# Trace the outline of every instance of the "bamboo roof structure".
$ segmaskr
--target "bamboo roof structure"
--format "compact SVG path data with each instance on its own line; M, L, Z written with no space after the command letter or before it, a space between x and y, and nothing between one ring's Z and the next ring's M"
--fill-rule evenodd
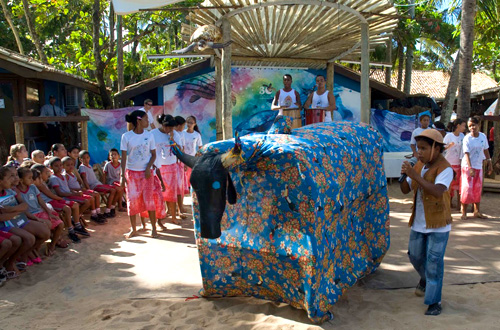
M391 33L397 25L398 20L397 11L390 1L383 0L254 0L204 0L202 7L240 6L238 8L195 9L187 16L192 25L183 25L182 31L183 39L187 41L198 26L211 25L221 26L223 19L227 19L231 25L232 57L232 65L256 65L298 67L304 66L320 69L325 68L327 63L342 59L360 59L361 23L368 23L370 49L389 40Z

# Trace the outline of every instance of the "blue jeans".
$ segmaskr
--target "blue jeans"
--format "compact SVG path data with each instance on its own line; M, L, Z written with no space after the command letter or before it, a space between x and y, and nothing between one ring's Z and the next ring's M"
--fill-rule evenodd
M443 281L444 265L444 256L449 236L449 232L439 233L422 233L411 230L410 235L408 253L410 261L419 274L422 280L426 281L425 297L424 304L429 305L441 302L441 297Z

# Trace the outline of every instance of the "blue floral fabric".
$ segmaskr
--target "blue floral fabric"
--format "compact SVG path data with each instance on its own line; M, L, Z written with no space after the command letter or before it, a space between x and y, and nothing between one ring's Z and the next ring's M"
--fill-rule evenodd
M288 116L278 115L275 119L272 126L271 127L268 132L268 134L291 134L292 130L292 125L294 118L290 116Z
M230 169L230 175L236 188L238 200L235 205L227 205L221 222L222 236L217 239L202 239L199 234L199 217L197 201L194 197L195 233L198 247L203 283L202 296L252 296L286 303L305 310L313 322L320 323L332 317L330 310L344 292L359 279L375 271L390 246L389 212L386 181L382 161L382 138L374 129L366 125L347 122L334 122L311 125L293 130L291 135L277 134L252 134L241 138L244 162ZM225 152L234 146L234 139L206 145L200 152L214 151Z

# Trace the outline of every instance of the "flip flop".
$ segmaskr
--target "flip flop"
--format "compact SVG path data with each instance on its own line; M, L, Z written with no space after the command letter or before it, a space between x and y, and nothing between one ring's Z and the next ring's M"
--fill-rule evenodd
M40 257L36 257L38 258L32 259L31 260L34 264L38 264L42 263L42 259Z
M7 277L8 281L9 280L18 278L20 275L14 271L8 271L3 274Z
M17 262L16 265L17 269L19 269L19 271L26 271L28 264L29 263L23 262Z
M60 248L65 249L69 247L69 243L62 239L61 239L56 243L56 247Z
M475 212L477 213L474 213L474 217L481 219L488 219L488 217L479 212Z

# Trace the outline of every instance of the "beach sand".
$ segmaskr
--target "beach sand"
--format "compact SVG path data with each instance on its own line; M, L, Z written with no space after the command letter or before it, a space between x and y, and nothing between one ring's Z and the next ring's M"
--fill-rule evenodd
M45 260L42 265L32 267L18 279L10 281L0 288L0 329L204 329L439 329L499 329L500 297L500 194L486 193L483 198L482 211L493 218L486 220L473 219L461 221L458 213L454 212L454 222L445 259L445 284L443 290L443 314L437 317L423 316L426 309L422 299L413 294L418 277L408 261L406 254L409 230L407 226L411 201L400 193L397 184L389 186L391 201L391 248L378 270L352 287L333 308L334 319L317 326L308 320L305 312L286 305L253 298L230 298L212 299L196 298L201 287L201 278L191 219L184 220L182 226L168 224L169 231L160 232L162 238L152 239L146 235L126 241L123 236L129 229L128 219L123 213L104 226L90 225L91 237L65 250L58 249L55 256Z

